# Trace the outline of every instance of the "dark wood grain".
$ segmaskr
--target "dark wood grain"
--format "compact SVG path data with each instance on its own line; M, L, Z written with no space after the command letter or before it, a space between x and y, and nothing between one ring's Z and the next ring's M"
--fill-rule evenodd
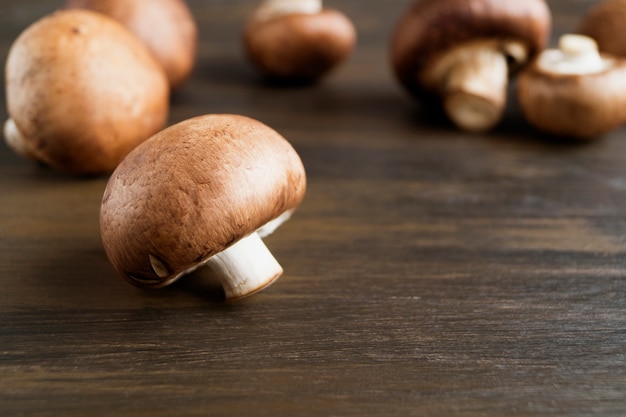
M241 113L258 119L277 129L294 144L308 169L309 187L305 201L293 219L266 240L286 272L271 288L238 303L220 303L199 272L168 289L146 292L130 286L115 274L103 252L99 234L98 211L106 177L75 179L21 160L2 145L0 155L0 416L464 416L626 416L626 129L619 130L596 142L582 145L555 142L530 130L512 104L502 125L487 135L463 134L410 101L392 78L387 55L389 33L408 1L328 1L355 19L360 44L348 62L319 86L284 89L262 83L243 59L240 47L240 29L254 1L189 1L202 34L197 67L190 82L173 97L170 123L204 113ZM32 21L54 10L61 2L3 0L0 6L0 56L4 63L11 41ZM554 35L575 29L577 19L592 1L550 1L555 20ZM7 118L3 89L0 118Z

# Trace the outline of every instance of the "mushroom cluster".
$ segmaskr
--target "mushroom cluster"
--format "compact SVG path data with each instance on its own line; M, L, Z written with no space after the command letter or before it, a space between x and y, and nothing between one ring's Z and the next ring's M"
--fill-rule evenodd
M66 0L65 8L76 8L92 10L106 15L120 22L141 40L155 56L164 69L172 88L179 88L192 72L195 63L197 42L197 28L193 17L185 2L180 0Z
M4 135L8 145L18 154L70 173L87 174L111 172L132 148L162 128L167 119L169 108L169 86L162 68L143 44L119 23L100 14L81 10L58 11L34 23L17 38L10 49L6 64L6 94L9 117L5 124Z
M3 127L7 145L20 155L74 174L112 173L102 201L100 221L104 248L116 270L134 285L161 288L202 265L209 269L229 300L245 297L269 285L282 274L283 269L261 241L289 218L303 198L306 187L304 167L296 151L280 134L256 120L234 115L211 115L194 118L162 130L168 118L170 91L181 86L194 66L197 32L191 14L183 0L66 0L65 8L33 23L13 43L6 62L6 89L9 118ZM321 76L320 65L326 70L337 62L332 52L313 72L309 67L304 77ZM318 41L326 42L325 30L310 29ZM316 20L306 23L313 27L321 24ZM325 50L337 52L335 45ZM163 196L176 196L164 201Z
M391 60L396 76L409 93L421 99L440 102L449 118L461 129L474 132L482 132L493 128L501 119L505 106L509 75L524 65L547 44L551 23L551 15L544 0L507 1L498 0L416 0L396 25L391 46Z
M191 74L196 60L197 28L184 0L66 0L65 8L34 23L19 36L10 49L5 70L8 114L3 133L8 145L19 154L64 171L82 174L111 173L99 210L103 248L116 271L129 282L140 287L160 288L201 267L209 269L229 300L241 299L270 285L283 273L282 268L261 240L290 218L303 199L307 179L302 161L290 143L272 128L245 116L222 114L197 116L162 130L168 118L170 90L181 87ZM458 127L469 132L485 132L500 123L506 104L510 77L520 74L516 92L523 115L537 129L556 135L587 139L602 135L626 122L626 36L621 33L621 17L626 17L626 0L607 0L592 8L581 24L580 35L563 35L556 49L546 49L552 19L545 0L416 0L396 25L391 45L391 63L399 82L416 98L435 101ZM322 7L322 0L265 0L255 9L244 30L243 45L250 60L261 73L275 80L312 83L322 78L348 57L356 42L355 26L343 13Z
M108 257L119 274L133 284L142 287L164 287L183 275L202 266L210 268L214 279L221 285L227 300L242 298L266 287L282 274L282 268L260 239L269 234L290 217L303 198L306 186L305 171L298 154L280 134L256 120L236 115L207 115L194 118L165 129L135 148L118 167L110 178L103 197L100 219L102 239Z
M272 79L281 81L311 83L317 81L342 62L352 52L356 39L356 31L351 21L342 13L336 10L323 8L321 0L265 0L254 11L245 28L243 38L244 48L251 63L263 74Z

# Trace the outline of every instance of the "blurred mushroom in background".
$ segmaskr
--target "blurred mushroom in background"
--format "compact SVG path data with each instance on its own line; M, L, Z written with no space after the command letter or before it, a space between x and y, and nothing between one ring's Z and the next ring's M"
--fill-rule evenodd
M584 140L596 138L626 123L626 60L607 54L599 54L596 42L588 36L570 34L561 36L558 49L548 49L543 51L532 64L521 72L518 83L518 98L522 111L529 122L539 130L555 135Z
M77 174L95 174L113 171L119 162L137 145L162 128L167 120L169 109L169 87L164 71L143 43L116 21L101 14L83 10L63 10L43 18L29 26L12 44L6 63L6 93L9 118L4 125L4 135L8 145L18 154L38 161L57 169Z
M312 83L321 79L348 57L354 47L356 40L356 30L351 21L342 13L333 9L324 8L321 0L265 0L255 10L246 25L243 36L244 49L251 63L262 74L273 80L297 83Z
M544 0L417 0L409 8L396 25L391 44L391 63L397 77L403 87L412 95L426 103L434 102L442 106L449 119L462 130L473 132L483 132L492 129L501 119L505 108L509 77L546 46L551 28L551 14Z
M185 1L181 0L66 0L65 8L83 8L102 13L120 22L144 42L163 67L167 75L171 88L175 89L181 86L191 74L195 65L198 33L195 21Z

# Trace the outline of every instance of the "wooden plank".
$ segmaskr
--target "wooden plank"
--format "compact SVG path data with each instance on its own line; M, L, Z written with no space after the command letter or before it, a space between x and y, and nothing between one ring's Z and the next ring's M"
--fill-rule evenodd
M252 415L257 416L615 416L626 415L626 215L626 130L621 129L594 143L582 145L551 142L528 127L512 104L502 125L487 135L462 134L439 118L431 118L408 99L392 77L387 60L389 33L408 1L334 1L331 5L349 13L359 29L359 46L348 62L320 85L303 88L276 88L262 83L242 58L239 33L252 1L189 1L201 29L198 65L188 85L174 95L170 123L204 113L242 113L265 122L287 137L302 156L310 180L306 199L294 217L266 240L286 272L271 288L238 303L222 304L201 270L167 289L152 291L137 290L116 276L101 247L97 215L107 177L74 179L22 160L3 147L0 151L0 412L4 416L83 416L87 415L162 416ZM0 58L5 59L11 40L31 21L55 9L55 2L4 0L0 6ZM549 1L556 20L554 35L571 30L591 1ZM3 89L0 116L7 117Z

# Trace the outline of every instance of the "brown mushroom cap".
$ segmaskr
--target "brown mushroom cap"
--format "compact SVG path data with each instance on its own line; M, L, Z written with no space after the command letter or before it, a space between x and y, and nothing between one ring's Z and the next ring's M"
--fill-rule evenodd
M6 88L8 112L11 117L4 132L19 133L26 154L55 168L75 173L91 173L110 172L132 148L162 128L167 119L169 106L169 89L164 72L144 45L119 23L102 15L87 11L72 10L57 12L34 23L21 34L11 47L6 65Z
M531 125L542 131L558 136L587 140L603 135L626 122L626 62L603 54L603 59L608 63L607 68L601 71L587 74L564 74L548 70L540 65L538 58L520 74L518 81L518 98L522 112Z
M600 51L619 56L626 56L626 32L624 29L624 22L626 22L626 0L604 0L589 9L583 18L579 28L579 32L596 40L599 47Z
M108 256L117 271L132 284L147 287L162 287L176 280L179 276L204 264L217 254L276 219L282 219L296 208L303 198L306 186L305 172L301 160L290 144L274 130L259 122L243 116L231 115L205 115L182 122L164 130L139 146L120 164L110 179L103 197L100 220L103 242Z
M497 39L521 41L526 47L528 56L532 56L543 48L547 42L550 29L550 12L544 0L505 1L501 0L418 0L407 11L397 25L392 41L391 50L392 65L398 79L409 92L417 96L430 96L436 93L433 86L422 84L422 72L436 60L443 56L446 51L472 41Z
M185 2L180 0L66 0L66 7L89 9L109 16L119 21L143 41L154 54L165 70L172 88L180 87L191 73L195 64L197 44L197 28L193 17Z
M266 20L251 18L245 29L243 39L245 50L249 59L260 72L272 78L291 81L313 82L321 78L343 61L353 49L356 39L356 31L351 21L341 12L330 9L324 9L318 14L302 14L298 13L281 15Z

